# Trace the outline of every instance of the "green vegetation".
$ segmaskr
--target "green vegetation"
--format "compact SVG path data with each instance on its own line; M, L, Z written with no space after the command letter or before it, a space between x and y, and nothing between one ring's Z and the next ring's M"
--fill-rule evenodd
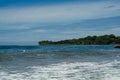
M74 39L65 40L57 41L47 41L49 40L43 41L39 41L39 45L103 45L116 44L120 44L120 37L118 36L113 35L115 34L111 34L109 35L95 36L88 36L84 38Z

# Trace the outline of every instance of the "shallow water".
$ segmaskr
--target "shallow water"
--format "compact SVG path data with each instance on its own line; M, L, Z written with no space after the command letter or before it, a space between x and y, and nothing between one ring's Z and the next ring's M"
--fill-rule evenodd
M0 46L0 80L120 80L120 49L116 49L115 50L114 45L100 45L102 46L96 45L87 46L82 45L80 46L76 45L72 45L70 46Z

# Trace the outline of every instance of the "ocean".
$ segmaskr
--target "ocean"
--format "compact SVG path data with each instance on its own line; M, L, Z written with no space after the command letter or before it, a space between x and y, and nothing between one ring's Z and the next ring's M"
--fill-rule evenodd
M120 49L118 49L114 48L114 45L71 45L57 46L59 45L53 46L12 46L8 45L10 46L0 46L0 80L120 80Z

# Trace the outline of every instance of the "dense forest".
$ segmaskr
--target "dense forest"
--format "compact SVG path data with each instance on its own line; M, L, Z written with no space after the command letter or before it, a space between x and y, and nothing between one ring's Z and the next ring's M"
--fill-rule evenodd
M120 36L115 36L114 34L110 34L110 35L94 36L88 36L83 38L73 39L64 40L58 41L50 41L46 40L44 41L40 41L38 42L40 46L41 45L103 45L116 44L120 44Z

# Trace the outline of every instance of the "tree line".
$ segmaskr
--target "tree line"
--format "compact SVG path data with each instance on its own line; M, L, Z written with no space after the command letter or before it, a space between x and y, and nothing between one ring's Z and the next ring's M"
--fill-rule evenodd
M116 44L120 44L120 36L115 36L114 34L110 34L110 35L94 36L88 36L83 38L73 39L64 40L58 41L47 41L49 40L39 41L38 44L41 45L103 45Z

